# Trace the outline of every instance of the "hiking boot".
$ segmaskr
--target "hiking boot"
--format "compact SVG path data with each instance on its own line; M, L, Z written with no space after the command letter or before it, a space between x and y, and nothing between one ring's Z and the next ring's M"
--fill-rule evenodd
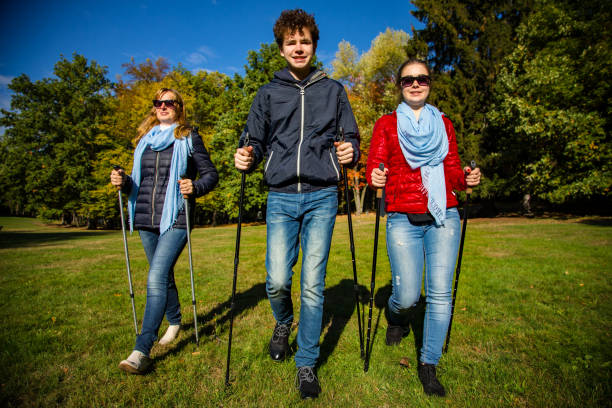
M287 356L289 352L289 346L288 339L291 329L291 324L279 324L277 323L274 329L273 335L269 343L269 352L270 356L273 361L283 361Z
M398 326L388 325L386 333L386 345L389 346L399 345L403 337L405 337L409 334L410 330L409 326Z
M158 344L161 345L166 345L174 341L177 337L180 330L180 325L169 325L163 337L159 340Z
M432 364L422 363L420 361L417 367L418 376L423 386L424 392L428 395L445 396L445 389L438 380L436 376L436 366Z
M141 351L134 350L127 359L120 362L119 367L122 370L128 373L141 375L146 373L149 368L150 368L152 361L148 356L145 356Z
M321 391L321 387L312 367L308 366L299 367L296 375L296 387L299 389L301 398L304 399L312 399L317 398Z

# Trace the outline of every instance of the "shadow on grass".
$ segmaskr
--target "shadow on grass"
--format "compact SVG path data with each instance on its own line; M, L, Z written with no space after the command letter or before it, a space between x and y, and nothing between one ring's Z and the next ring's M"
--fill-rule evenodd
M60 242L94 236L98 237L110 234L115 234L115 231L93 232L95 231L53 232L44 233L38 232L4 232L0 231L0 248L15 248L32 247L50 245Z
M609 218L602 218L588 219L580 220L579 223L589 225L608 227L612 226L612 217L607 217Z
M409 326L413 333L414 337L415 355L416 361L419 361L419 353L423 343L423 334L425 310L426 306L425 296L421 295L418 302L411 311L404 316L406 326ZM375 308L378 309L377 315L372 330L370 345L370 365L372 365L372 355L373 347L380 323L381 315L383 315L386 309L388 300L392 292L392 286L390 282L388 284L380 288L376 293L374 301ZM365 330L367 330L367 314L366 317L366 323ZM366 314L368 312L366 305Z
M356 311L354 288L354 282L350 279L344 279L336 285L325 290L325 300L322 327L329 325L329 327L320 346L320 356L317 363L319 367L325 364L337 345L341 335L351 317ZM363 303L365 287L359 286L359 297L361 305L360 311L363 311ZM355 356L360 355L360 349L355 349ZM359 332L350 333L358 338Z
M371 330L369 348L370 358L369 365L372 366L372 358L373 348L380 323L381 317L386 307L387 301L391 294L391 284L389 283L382 287L375 293L373 309L379 309L376 313L376 318ZM364 306L365 321L364 332L364 340L366 348L367 346L367 331L369 315L369 290L366 294L368 300L368 304ZM373 317L375 312L372 309Z
M218 304L210 311L203 315L198 315L198 334L200 342L213 340L226 345L228 339L221 339L218 335L219 329L217 328L230 321L230 316L231 294L227 300L222 303ZM243 292L236 293L234 316L235 320L241 314L255 307L261 301L267 298L265 287L265 283L260 283ZM154 358L157 362L161 361L169 356L177 354L185 347L195 341L194 336L190 336L173 345L170 349L163 351ZM183 323L180 330L187 331L193 327L193 323L189 324ZM183 315L190 313L192 309L187 307L182 310Z

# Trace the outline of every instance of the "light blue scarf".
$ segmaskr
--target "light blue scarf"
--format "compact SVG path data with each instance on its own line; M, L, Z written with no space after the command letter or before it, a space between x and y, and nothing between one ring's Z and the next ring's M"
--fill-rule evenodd
M429 104L425 104L417 122L414 111L403 101L396 110L397 116L397 129L400 146L405 158L412 169L420 168L422 181L428 196L428 210L433 216L437 225L444 225L446 213L446 190L443 161L448 152L449 146L444 124L440 110Z
M128 208L130 227L130 231L133 231L136 201L141 181L141 161L143 153L148 145L155 151L162 151L174 143L174 148L171 162L168 182L160 224L160 235L164 233L170 229L176 221L178 214L183 207L184 203L183 197L180 193L180 187L177 180L187 171L187 158L191 155L192 149L192 144L191 137L176 139L173 133L178 124L174 124L162 131L159 125L152 128L139 142L134 153L134 161L131 176L133 184L131 192L128 200Z

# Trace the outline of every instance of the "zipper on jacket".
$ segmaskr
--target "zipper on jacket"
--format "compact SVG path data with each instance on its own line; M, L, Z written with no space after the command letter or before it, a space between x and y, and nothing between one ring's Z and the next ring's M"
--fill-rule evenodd
M313 76L309 82L302 86L295 84L299 89L301 97L301 112L300 135L300 141L298 146L297 159L297 171L298 185L297 187L298 193L301 192L300 166L301 158L301 147L303 142L304 130L304 115L305 107L304 109L305 92L305 88L326 77L326 74L320 71Z
M159 153L160 152L156 152L156 158L154 174L154 186L153 186L151 203L152 209L152 213L151 220L152 228L155 228L154 222L155 212L155 195L157 186L158 178Z
M297 86L300 88L301 102L301 113L300 136L300 141L298 146L297 161L297 169L298 185L297 187L298 193L301 192L300 168L301 154L301 147L303 142L304 130L304 103L305 87L301 87Z
M271 153L264 168L264 172L266 172L269 165L271 161L272 157L274 153L274 151L271 151Z
M336 173L338 181L340 180L340 177L338 169L335 164L334 160L333 159L333 155L331 149L329 150L330 158L331 162L334 169Z

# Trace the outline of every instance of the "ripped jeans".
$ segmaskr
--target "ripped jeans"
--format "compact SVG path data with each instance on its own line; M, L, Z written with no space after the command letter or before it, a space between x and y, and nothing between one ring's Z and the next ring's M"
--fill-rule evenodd
M423 225L412 225L405 213L392 212L388 214L386 232L387 248L392 274L392 293L388 301L388 316L390 325L398 325L401 320L400 315L418 302L421 292L423 269L425 265L425 280L424 285L426 300L426 309L423 333L423 343L420 353L419 361L430 364L437 364L440 358L450 319L452 282L459 248L461 229L459 214L457 208L449 208L446 213L445 225L437 227L433 222Z

